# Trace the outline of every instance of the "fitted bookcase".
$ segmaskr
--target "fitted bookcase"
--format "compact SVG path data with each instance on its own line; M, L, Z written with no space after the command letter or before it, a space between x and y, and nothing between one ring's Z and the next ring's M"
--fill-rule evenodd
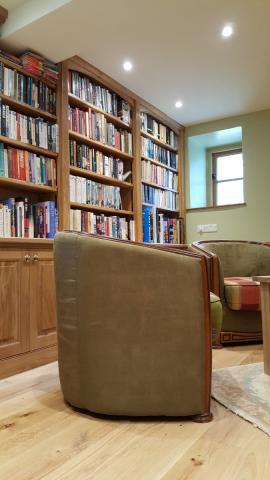
M53 239L41 238L19 238L18 224L14 224L14 219L8 218L6 214L2 217L0 244L0 378L56 359L56 317L53 260ZM23 129L23 120L34 125L37 118L47 129L45 121L54 126L57 122L57 111L49 101L40 108L39 103L29 97L29 85L36 85L44 92L47 86L51 96L57 97L56 86L30 74L21 66L0 56L1 78L0 100L1 104L1 129L0 142L1 150L0 203L3 210L5 202L10 201L14 198L22 200L23 207L42 202L57 202L58 188L56 174L58 159L58 151L40 146L42 138L37 137L33 131ZM43 179L43 184L34 175L34 168L29 172L29 154L35 154L36 165L39 157L43 159L43 166L46 172ZM37 235L37 221L33 229L29 223L25 235L31 237ZM13 122L21 118L20 128L7 130L6 125ZM11 238L3 238L4 229L13 229ZM32 135L28 144L25 140L27 135ZM11 122L4 121L8 114ZM34 155L30 156L34 163ZM41 211L35 210L41 215Z
M32 153L54 162L56 172L54 181L37 181L23 169L10 175L0 170L0 205L7 199L20 197L28 199L29 204L52 201L58 205L58 230L75 230L92 232L130 240L143 241L143 206L149 206L156 220L150 229L157 228L151 241L160 241L158 230L161 220L179 222L179 235L171 236L170 241L184 242L183 226L184 222L183 162L184 140L184 128L152 105L76 55L59 64L59 80L56 88L56 112L28 104L16 95L0 93L1 105L7 105L12 111L59 126L58 151L32 144L1 134L0 143L2 149L9 148L17 149L21 152ZM4 238L0 238L0 378L56 359L56 316L53 265L53 239L43 238ZM177 199L175 205L160 204L154 201L147 205L143 196L144 187L150 187L162 192L173 193ZM153 145L177 156L177 161L172 165L159 156L158 151L146 155L142 150L143 140L151 141ZM27 77L37 80L20 66L0 56L0 63ZM142 124L142 116L149 115L151 127L145 129ZM150 178L145 176L144 165L150 172ZM172 137L174 145L169 145Z
M74 229L75 224L77 230L109 234L99 229L100 217L119 217L133 227L127 229L128 233L124 238L139 241L143 241L143 209L145 202L143 196L143 187L147 186L166 194L173 194L177 199L174 207L152 203L153 214L156 218L165 217L177 221L178 234L177 243L184 242L183 225L184 209L183 174L183 127L141 98L90 64L76 56L61 63L60 68L59 109L60 126L59 177L58 181L59 189L58 197L60 229ZM97 152L123 164L121 178L114 178L111 173L97 172L97 167L89 166L82 168L74 162L74 151L77 147L83 149L87 148L93 152ZM94 203L89 198L82 202L74 198L74 188L81 198L81 181L78 177L89 180L99 185L98 189L104 186L117 187L120 193L121 205L106 206ZM110 128L117 129L124 135L129 135L132 140L132 147L127 151L108 143L108 136L95 138L94 127L95 115ZM89 83L98 91L105 90L116 96L128 106L130 113L129 121L120 116L122 111L113 113L106 105L106 100L101 105L102 93L97 100L90 91ZM142 161L152 166L158 167L159 171L172 174L177 178L173 188L150 181L142 175ZM160 162L155 155L151 158L142 154L142 138L151 141L153 145L177 156L175 168ZM160 133L143 131L141 118L142 114L149 115L160 127ZM83 224L82 215L90 211L98 220L94 230ZM162 129L172 133L175 139L173 147L162 138ZM86 115L91 118L92 124L89 131ZM79 223L74 218L78 211L84 212L78 215ZM159 241L156 234L151 241ZM71 78L76 78L72 86Z

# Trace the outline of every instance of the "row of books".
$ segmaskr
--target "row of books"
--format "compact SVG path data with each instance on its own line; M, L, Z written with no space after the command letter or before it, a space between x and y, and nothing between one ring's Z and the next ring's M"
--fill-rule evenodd
M159 162L166 166L176 169L178 168L178 155L174 152L165 148L161 147L153 142L152 140L141 136L141 155L149 158Z
M162 190L158 188L146 185L142 185L142 202L144 203L153 205L160 208L165 208L171 210L177 210L179 207L178 198L178 194L167 190Z
M131 111L128 103L115 93L94 82L84 75L78 72L73 71L69 71L69 91L76 96L85 101L117 117L127 124L130 124L131 116Z
M17 72L17 71L7 67L0 61L0 92L5 95L13 98L21 102L23 102L33 107L42 109L50 113L55 114L56 112L56 92L41 81L32 77L27 76Z
M29 144L37 146L54 151L58 151L58 128L57 124L52 124L46 121L42 118L36 118L24 115L12 110L0 100L0 134L7 137Z
M96 215L95 213L81 210L70 209L70 229L72 230L101 235L115 238L119 239L135 241L135 226L133 220L128 220L125 218L117 216L107 216L103 214Z
M53 159L42 156L23 150L6 146L0 142L0 177L11 178L31 182L38 185L44 185L56 188L56 164L55 159Z
M116 128L114 124L110 123L103 114L91 111L91 108L85 111L69 106L68 126L70 130L81 134L89 138L115 148L131 155L132 155L132 134L125 130Z
M89 147L89 146L79 143L74 140L70 140L69 147L70 145L70 165L73 166L85 169L92 172L106 176L115 178L121 180L123 179L124 167L124 162L120 159L110 156L105 155L104 153L95 149Z
M152 116L144 112L140 112L141 126L141 130L152 135L161 141L167 144L172 147L177 148L177 136L173 130L159 122L155 120Z
M165 168L158 166L157 165L145 160L142 160L141 163L142 181L146 181L149 182L154 183L159 186L161 186L175 190L177 190L178 184L178 175L171 171Z
M161 213L157 213L155 208L147 206L143 206L142 217L143 215L143 241L147 243L162 243L177 244L181 243L180 219L174 218L169 217Z
M0 237L36 238L53 238L57 232L58 226L58 215L54 200L32 204L29 202L27 198L9 198L4 200L0 201Z
M70 202L77 202L83 204L87 204L95 206L110 208L121 209L121 202L120 189L119 187L104 185L82 177L70 175Z

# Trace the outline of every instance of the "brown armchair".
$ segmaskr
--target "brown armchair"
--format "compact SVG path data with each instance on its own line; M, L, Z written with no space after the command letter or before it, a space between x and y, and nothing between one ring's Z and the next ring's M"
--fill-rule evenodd
M252 281L252 277L258 275L270 275L270 249L268 244L259 242L236 241L224 240L215 240L213 241L201 241L193 243L193 248L206 255L210 273L210 287L212 291L220 297L223 305L223 320L221 332L221 343L225 343L253 341L261 341L262 337L262 330L260 306L259 284Z
M101 414L140 416L160 415L173 416L190 416L196 421L210 421L211 347L210 310L206 263L203 256L171 249L167 251L139 244L112 240L100 237L75 233L61 232L55 237L55 267L58 321L59 369L64 398L73 406Z

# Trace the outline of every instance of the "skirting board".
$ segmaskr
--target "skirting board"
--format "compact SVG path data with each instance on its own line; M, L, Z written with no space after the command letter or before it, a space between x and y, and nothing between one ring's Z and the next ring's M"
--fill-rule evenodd
M22 372L57 360L57 344L52 346L48 347L29 352L23 353L15 356L0 360L0 379L8 377Z

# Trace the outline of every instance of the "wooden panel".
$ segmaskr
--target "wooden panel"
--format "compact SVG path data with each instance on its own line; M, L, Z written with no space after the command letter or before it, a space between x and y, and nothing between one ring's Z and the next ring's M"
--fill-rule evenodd
M0 360L0 379L8 377L12 375L20 373L57 360L57 345L52 346L27 352L4 359Z
M53 252L42 250L31 251L30 274L30 289L29 293L30 313L30 350L44 347L56 344L56 303L55 290L54 273Z
M29 343L27 335L28 319L28 306L27 297L29 285L29 269L28 265L24 260L24 252L16 250L12 251L0 251L0 342L0 358L4 358L24 352L28 349Z

